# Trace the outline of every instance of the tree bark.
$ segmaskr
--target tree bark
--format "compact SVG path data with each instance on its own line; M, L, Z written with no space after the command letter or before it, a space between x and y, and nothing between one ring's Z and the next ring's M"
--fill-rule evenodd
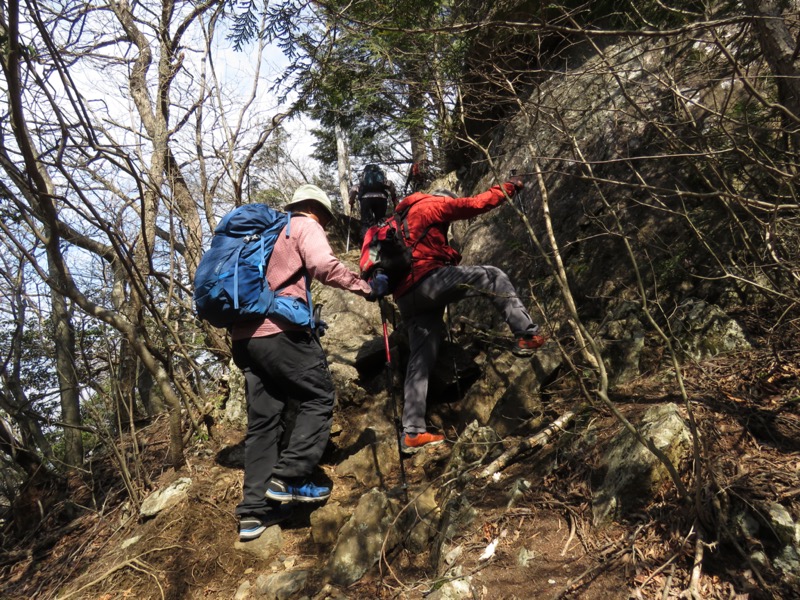
M755 23L759 41L764 57L775 75L781 104L794 116L785 124L797 149L800 138L800 91L800 47L783 16L785 3L774 0L761 1L755 0L747 0L746 5L748 9L756 18Z
M350 174L350 164L346 138L338 117L334 126L337 149L337 157L338 179L340 195L345 214L349 216L351 213L349 202Z
M56 370L59 386L61 410L61 418L65 425L63 429L64 452L63 461L70 468L77 469L83 465L84 452L80 427L82 423L81 418L79 384L76 369L76 343L71 314L65 298L60 292L54 288L50 291L53 316L53 334L55 345ZM51 263L51 271L55 274L57 270Z

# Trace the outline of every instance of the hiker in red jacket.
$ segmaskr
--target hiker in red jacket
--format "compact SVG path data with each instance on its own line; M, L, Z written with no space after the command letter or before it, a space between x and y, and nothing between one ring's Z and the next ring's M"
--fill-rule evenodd
M410 356L404 385L403 432L401 444L404 453L410 454L427 445L440 444L444 439L443 435L427 433L425 421L428 380L444 336L443 312L449 303L476 296L488 297L501 314L515 336L514 355L528 357L545 342L505 273L494 266L457 266L462 256L446 242L449 222L475 217L496 208L524 187L523 179L514 176L509 181L474 197L457 198L451 191L439 190L433 194L415 193L404 199L397 207L398 212L409 206L407 221L413 249L412 267L407 276L395 288L393 294L408 330L410 346Z

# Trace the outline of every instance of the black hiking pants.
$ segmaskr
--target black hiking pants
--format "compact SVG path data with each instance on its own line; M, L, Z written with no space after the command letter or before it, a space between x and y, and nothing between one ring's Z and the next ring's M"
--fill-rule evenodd
M335 396L333 383L324 353L319 343L308 331L292 331L271 336L238 340L233 343L232 351L235 364L243 371L246 383L248 425L245 442L245 457L243 498L236 510L237 515L265 515L275 504L265 498L267 481L274 475L282 479L303 478L310 476L321 458L329 439Z
M371 194L367 193L359 199L360 204L361 224L360 239L362 242L368 229L372 226L376 225L385 219L388 206L388 197L383 194Z

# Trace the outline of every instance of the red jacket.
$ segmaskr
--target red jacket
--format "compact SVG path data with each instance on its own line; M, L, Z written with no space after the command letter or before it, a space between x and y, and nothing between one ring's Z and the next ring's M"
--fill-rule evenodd
M489 211L505 202L506 197L501 186L494 186L489 190L474 197L452 198L445 196L434 196L418 192L403 199L395 208L399 212L410 206L407 219L410 238L415 245L412 256L412 268L408 275L394 290L395 299L401 297L433 269L448 265L456 265L461 261L461 255L447 243L447 232L450 222L471 218ZM513 196L516 190L513 184L505 183L503 187L509 196ZM419 240L428 227L427 234Z

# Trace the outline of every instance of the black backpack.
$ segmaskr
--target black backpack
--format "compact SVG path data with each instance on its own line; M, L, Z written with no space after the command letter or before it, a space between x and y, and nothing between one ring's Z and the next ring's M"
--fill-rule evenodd
M386 179L384 172L378 165L372 164L367 164L364 170L359 191L360 195L367 193L385 193Z

